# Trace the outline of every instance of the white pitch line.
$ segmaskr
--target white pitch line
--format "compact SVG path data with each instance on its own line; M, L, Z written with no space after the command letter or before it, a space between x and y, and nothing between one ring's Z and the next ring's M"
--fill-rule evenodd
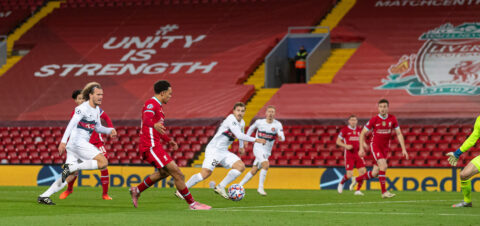
M362 202L340 203L326 203L306 204L284 205L261 206L257 206L235 207L215 208L215 210L221 210L240 209L244 209L263 208L268 208L289 207L299 207L316 206L320 206L341 205L350 205L377 204L381 204L388 203L386 204L405 203L415 203L436 202L459 201L457 200L406 200L404 201L389 201L367 202Z
M427 215L434 216L463 216L480 217L480 214L464 214L442 213L425 213L403 212L371 212L339 211L313 211L309 210L305 211L291 210L267 210L259 209L255 210L235 209L224 209L221 211L234 212L265 212L288 213L314 213L319 214L317 213L332 214L351 214L374 215L419 215L423 216ZM211 209L214 210L219 210L217 209Z

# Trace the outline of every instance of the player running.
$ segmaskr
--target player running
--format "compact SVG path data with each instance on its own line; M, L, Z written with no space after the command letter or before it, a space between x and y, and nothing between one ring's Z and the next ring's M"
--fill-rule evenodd
M376 163L373 168L374 169L354 179L352 177L352 182L350 186L351 191L357 183L360 183L364 180L368 180L378 176L381 187L382 198L391 198L395 196L395 194L388 192L385 184L386 178L385 174L388 167L387 162L387 151L389 151L389 146L392 129L396 131L397 138L401 146L403 156L408 160L409 157L405 147L404 138L395 116L388 114L389 102L385 99L381 99L378 103L378 108L379 114L370 119L370 120L364 127L360 135L360 143L365 143L365 136L367 132L372 131L373 136L370 144L370 148ZM359 148L359 157L365 157L365 150L362 144Z
M268 106L266 110L266 118L256 120L254 124L250 126L246 134L249 136L257 129L256 138L261 138L267 141L265 145L262 145L258 143L254 144L253 150L255 157L251 171L247 173L240 183L243 187L253 176L255 176L259 169L261 169L260 172L259 183L257 191L260 195L266 196L267 194L264 190L264 184L269 166L269 159L276 137L278 136L280 141L285 141L285 136L283 130L282 124L278 121L274 119L276 111L274 106Z
M113 200L108 194L109 184L109 174L107 168L101 171L101 178L100 178L103 190L102 197L105 200ZM96 146L102 153L106 158L106 150L104 146L104 142L101 134L96 133L98 132L93 131L90 139L90 143ZM68 176L72 178L67 178L68 183L67 190L60 194L60 199L64 199L68 197L73 191L73 187L78 175L78 172ZM72 97L77 104L78 105L83 104L84 100L81 94L81 90L76 90L72 93ZM112 121L104 111L100 107L100 119L105 121L108 127L113 127ZM69 152L67 149L67 159ZM72 116L75 114L72 112Z
M243 118L245 111L245 103L237 102L233 108L233 114L230 114L221 124L217 132L207 146L205 153L205 159L202 166L201 172L193 175L186 183L188 188L190 188L209 177L212 173L215 167L219 164L228 169L232 168L221 182L214 189L215 192L226 199L229 199L225 190L226 186L233 181L245 170L245 166L242 160L236 155L228 151L228 147L232 144L236 137L239 139L240 155L245 152L243 141L254 142L265 144L267 140L260 138L253 138L243 133L245 125Z
M172 89L168 81L164 80L160 80L154 84L154 89L155 95L150 99L146 101L142 111L142 122L139 148L143 159L149 163L158 170L149 176L141 183L138 186L129 188L134 207L137 208L138 204L138 198L142 192L153 185L160 180L166 178L169 174L174 178L174 182L178 192L182 195L188 204L190 209L195 210L208 210L212 207L195 201L184 181L184 175L168 153L163 148L161 140L169 145L174 151L178 149L178 144L165 134L164 120L165 122L165 114L163 110L163 105L168 103L172 95Z
M92 82L87 84L82 91L82 95L86 101L75 108L75 113L71 119L66 129L58 148L61 155L68 148L66 163L63 167L62 176L55 181L47 191L40 195L37 200L39 204L55 205L49 197L53 194L61 190L67 184L65 182L68 176L80 170L84 170L107 169L108 161L98 148L89 142L93 131L101 133L108 134L112 137L116 137L117 134L115 128L102 127L100 120L100 110L99 105L101 105L103 97L103 90L98 82ZM71 176L67 182L71 182Z
M344 184L348 179L353 178L353 169L354 167L358 169L359 175L363 175L366 171L364 159L358 155L359 147L359 137L361 132L361 128L357 126L358 120L355 115L351 115L348 120L348 125L343 128L340 132L335 143L339 146L344 148L344 152L345 164L346 173L338 185L337 190L340 194L343 192ZM364 195L360 190L363 183L363 180L358 183L357 189L353 195ZM367 144L363 143L364 148L367 148Z
M480 156L477 156L467 164L467 166L460 172L461 186L461 190L464 197L464 201L457 204L452 205L452 207L472 207L472 200L471 195L472 187L471 178L475 175L479 173L480 169ZM459 158L463 153L468 151L472 147L476 144L477 141L480 137L480 116L478 116L474 125L474 129L472 133L456 151L447 153L449 163L453 166L456 166Z

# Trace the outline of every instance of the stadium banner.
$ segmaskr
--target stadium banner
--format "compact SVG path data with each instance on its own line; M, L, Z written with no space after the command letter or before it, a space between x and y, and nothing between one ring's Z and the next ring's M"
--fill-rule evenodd
M387 170L387 189L394 191L460 191L460 180L458 175L461 169L435 168L395 168ZM276 168L274 167L269 169L265 185L265 189L336 189L338 183L342 178L345 172L345 168ZM61 172L60 165L30 166L1 165L0 168L0 186L48 186L60 176ZM108 166L110 177L110 186L115 187L127 187L134 186L141 182L145 177L152 173L154 169L151 167L139 166ZM80 171L77 179L76 186L95 187L101 186L99 171ZM213 173L212 176L196 185L197 188L208 188L211 181L219 183L229 171L223 168L216 168ZM376 190L381 188L377 179L376 179L365 182L361 190ZM200 168L185 167L181 169L187 180L194 174L199 172ZM245 188L257 188L258 184L258 176L254 176L249 183L245 185ZM474 191L480 190L480 178L473 178L472 183ZM168 187L167 181L172 178L168 178L155 185L157 187ZM250 169L248 167L243 174L233 183L238 183ZM347 181L344 187L348 187L351 181ZM359 175L355 171L353 175Z

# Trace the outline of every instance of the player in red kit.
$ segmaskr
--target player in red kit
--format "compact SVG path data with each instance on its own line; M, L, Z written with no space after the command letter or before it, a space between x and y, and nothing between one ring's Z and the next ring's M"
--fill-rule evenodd
M372 171L370 171L356 178L351 184L350 189L352 190L356 183L360 183L364 180L368 180L375 177L378 177L381 186L382 198L390 198L395 196L395 194L388 192L385 185L386 177L386 171L388 167L387 162L389 147L392 130L395 130L399 142L401 146L403 156L408 160L409 157L405 147L404 139L397 121L396 117L388 113L389 103L386 99L383 99L378 102L378 108L379 114L370 119L363 129L360 135L360 143L364 143L366 133L372 130L372 138L370 144L370 148L373 156L376 161ZM365 150L363 146L360 146L359 151L359 157L365 157Z
M108 194L109 184L109 174L107 168L101 171L101 180L103 192L102 197L105 200L113 200ZM94 145L106 156L106 150L104 146L104 142L101 134L97 133L98 132L93 131L89 142ZM67 190L60 194L60 199L64 199L68 197L73 191L73 186L76 180L78 172L74 174L70 175L71 179L68 185ZM72 97L76 103L78 105L82 104L85 100L84 100L80 90L76 90L72 93ZM100 119L104 120L108 127L113 127L112 121L104 111L100 108ZM74 112L70 115L73 116Z
M138 207L138 198L142 192L153 185L160 180L170 175L174 178L175 185L178 191L184 198L189 205L190 209L197 210L207 210L212 208L210 206L196 202L186 186L183 174L167 152L163 148L161 140L166 143L175 151L178 149L178 145L166 135L164 126L165 114L163 110L163 105L168 103L172 95L172 89L168 81L164 80L160 80L154 84L155 95L150 99L146 101L142 111L142 120L139 149L144 160L148 162L158 170L149 176L141 183L138 186L129 188L134 207Z
M348 120L348 125L343 128L340 132L337 138L336 144L339 146L344 148L344 152L345 164L346 173L338 185L337 190L339 194L343 192L344 183L348 180L353 177L353 169L356 168L358 169L359 175L364 175L366 171L364 159L358 155L359 147L360 145L359 141L359 137L361 132L361 128L357 126L358 120L355 115L351 115ZM357 191L353 194L358 195L364 195L360 190L363 181L358 184L359 185ZM367 147L366 143L363 143L364 147Z

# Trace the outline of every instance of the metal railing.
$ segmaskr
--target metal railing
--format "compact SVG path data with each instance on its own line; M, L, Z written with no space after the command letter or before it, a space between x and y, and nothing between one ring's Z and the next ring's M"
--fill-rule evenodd
M1 67L6 64L7 58L7 37L8 36L0 35L0 67Z

